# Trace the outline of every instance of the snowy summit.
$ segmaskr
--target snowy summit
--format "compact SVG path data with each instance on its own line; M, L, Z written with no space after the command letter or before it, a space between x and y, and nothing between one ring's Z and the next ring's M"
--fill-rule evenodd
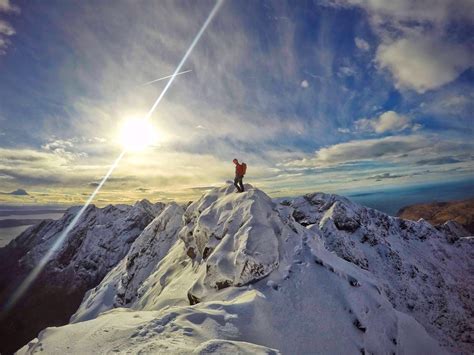
M474 294L472 274L473 244L462 227L451 222L436 228L424 221L407 221L355 204L343 197L319 193L288 200L273 200L260 190L247 184L245 192L237 194L233 185L229 184L210 191L189 205L140 203L133 207L104 210L91 209L82 219L89 221L88 230L98 230L101 217L104 224L107 212L114 215L113 231L107 227L93 238L83 234L82 243L78 243L73 231L53 263L58 276L58 258L64 258L64 250L82 273L104 278L88 291L67 325L47 328L18 351L19 355L42 351L47 354L129 352L159 353L330 354L340 353L415 354L469 353L473 351L472 326L467 312L473 307L469 295ZM42 231L60 220L37 226L35 232L45 237L19 260L31 263L55 237ZM140 222L147 225L137 237L133 232ZM15 240L16 246L26 240L31 229ZM128 238L116 239L125 233L117 228L132 230ZM138 218L144 212L148 218ZM90 255L101 256L91 260Z

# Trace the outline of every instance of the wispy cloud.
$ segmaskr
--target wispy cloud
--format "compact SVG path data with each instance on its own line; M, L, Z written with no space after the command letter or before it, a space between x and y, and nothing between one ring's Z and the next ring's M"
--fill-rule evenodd
M7 49L10 44L10 40L9 37L13 36L16 32L14 28L6 21L0 18L0 55L6 54ZM0 15L3 13L18 14L20 11L19 7L14 5L8 0L0 0Z

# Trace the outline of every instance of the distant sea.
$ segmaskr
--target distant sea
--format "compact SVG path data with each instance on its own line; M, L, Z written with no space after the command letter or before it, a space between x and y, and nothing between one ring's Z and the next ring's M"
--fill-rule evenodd
M373 190L367 190L342 194L355 202L365 206L373 208L394 216L401 208L406 206L420 203L439 202L458 200L462 200L470 198L474 198L474 179L461 181L437 183L397 187L392 187L384 189L377 188Z

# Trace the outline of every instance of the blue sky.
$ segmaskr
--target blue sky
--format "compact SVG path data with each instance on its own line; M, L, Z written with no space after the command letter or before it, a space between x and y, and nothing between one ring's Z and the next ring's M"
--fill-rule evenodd
M143 152L127 154L97 199L98 203L127 202L140 198L185 200L194 198L204 189L233 177L232 158L236 156L249 164L248 181L278 197L319 190L334 192L429 182L473 178L474 46L474 2L467 0L404 1L374 0L274 1L226 1L183 67L193 72L178 77L151 118L162 139ZM118 131L122 120L145 115L167 82L163 81L148 85L142 83L171 74L214 5L214 1L51 1L33 2L0 0L0 191L27 189L29 197L2 196L3 202L80 203L91 191L121 150Z

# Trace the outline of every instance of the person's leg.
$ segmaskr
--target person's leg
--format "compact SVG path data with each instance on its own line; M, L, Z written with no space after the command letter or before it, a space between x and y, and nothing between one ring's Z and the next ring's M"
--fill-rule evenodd
M240 177L239 179L239 183L241 192L244 192L244 188L243 181L242 182L243 178L244 177Z
M240 193L241 191L241 190L238 184L239 179L238 176L235 176L234 181L234 185L237 189Z

